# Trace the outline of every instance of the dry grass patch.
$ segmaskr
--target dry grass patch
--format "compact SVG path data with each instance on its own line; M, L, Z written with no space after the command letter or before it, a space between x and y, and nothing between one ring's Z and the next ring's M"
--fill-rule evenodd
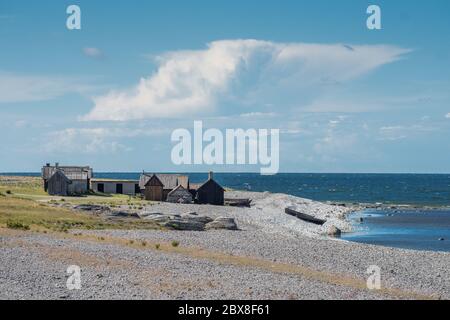
M4 176L0 176L0 192L4 194L21 194L42 195L46 195L46 194L43 188L43 183L41 178L33 177Z
M65 232L71 229L85 229L89 230L94 229L161 229L161 227L153 222L140 220L106 220L101 217L75 212L66 208L51 206L31 200L12 197L0 197L0 225L6 226L10 227L14 225L18 226L22 225L27 226L33 230L41 228Z

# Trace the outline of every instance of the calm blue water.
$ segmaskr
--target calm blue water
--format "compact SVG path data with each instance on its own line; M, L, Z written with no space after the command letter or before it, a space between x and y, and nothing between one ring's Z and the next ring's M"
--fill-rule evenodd
M426 175L414 174L292 174L280 174L273 176L262 176L256 173L215 173L215 179L224 186L235 189L249 189L253 191L262 191L279 192L321 201L336 201L362 203L409 204L441 206L450 206L450 174L430 174ZM141 173L95 173L95 177L102 178L138 179ZM207 174L197 173L188 173L193 183L205 181ZM39 173L28 173L23 175L39 176Z
M354 223L356 232L345 234L341 237L344 239L357 242L419 250L445 251L450 252L450 210L373 210L372 209L350 215ZM359 222L359 217L363 217L363 223ZM445 239L444 241L438 240L441 238Z
M399 174L280 174L273 176L264 176L254 173L215 173L215 179L222 185L230 188L257 191L267 191L284 193L320 201L328 201L360 203L409 204L420 206L435 206L448 208L439 210L428 210L424 209L407 211L381 210L366 211L358 214L364 216L364 223L357 226L358 231L351 234L343 235L343 238L351 241L422 250L450 251L450 174L437 175ZM95 177L100 178L131 179L138 179L141 173L95 173ZM193 183L204 182L208 174L189 173L190 178ZM29 174L18 175L39 176L39 173ZM438 238L445 238L445 241L439 241Z

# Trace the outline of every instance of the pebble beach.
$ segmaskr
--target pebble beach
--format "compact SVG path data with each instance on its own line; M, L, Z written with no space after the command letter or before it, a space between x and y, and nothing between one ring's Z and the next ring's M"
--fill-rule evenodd
M449 253L400 249L348 242L327 235L329 228L334 227L344 232L352 231L346 215L359 208L331 205L283 194L260 193L233 191L226 194L227 198L252 198L251 208L225 207L205 205L160 203L142 208L142 219L157 214L183 215L189 212L198 216L233 218L238 230L181 231L175 230L72 230L65 235L0 229L0 299L233 299L450 299ZM82 289L69 291L66 286L68 265L79 265L82 271ZM326 220L325 225L315 225L284 213L284 207L291 207L317 218ZM367 269L372 265L379 266L381 274L381 289L369 290L367 286Z

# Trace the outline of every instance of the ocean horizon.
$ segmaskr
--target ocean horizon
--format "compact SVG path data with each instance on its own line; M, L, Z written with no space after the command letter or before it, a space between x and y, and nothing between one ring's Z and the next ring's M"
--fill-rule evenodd
M450 205L450 174L412 174L402 173L398 174L384 173L280 173L270 176L261 175L257 173L222 173L218 172L214 174L215 180L225 187L238 190L247 190L259 192L285 193L291 195L319 201L354 203L380 203L388 205L407 205L445 207ZM94 178L125 179L138 180L141 172L94 172ZM184 172L189 175L191 183L201 183L207 179L208 173ZM0 173L0 175L40 176L40 172L12 172L10 173Z

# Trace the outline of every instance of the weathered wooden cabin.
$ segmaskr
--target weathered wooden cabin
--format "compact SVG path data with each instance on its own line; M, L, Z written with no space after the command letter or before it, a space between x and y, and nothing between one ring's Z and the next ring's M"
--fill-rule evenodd
M173 174L151 174L143 173L140 178L139 186L146 200L157 201L166 201L168 196L170 192L180 185L185 189L189 191L189 177L181 175Z
M47 164L42 169L42 176L44 183L44 190L52 195L63 195L63 196L87 193L90 188L90 181L93 175L93 172L91 168L87 166L61 166L57 163L53 166Z
M192 194L185 188L181 185L178 185L176 188L169 192L167 198L167 202L188 204L192 203L193 199Z
M62 171L56 171L48 180L46 185L47 191L49 195L54 195L67 196L71 193L69 190L69 188L72 183L73 182L69 179L67 177Z
M141 193L138 180L127 180L105 179L91 179L91 190L95 192L110 194L121 194L134 196L136 195L140 195Z
M196 189L195 202L199 204L223 205L224 205L224 192L225 192L224 188L217 183L213 178L213 173L209 172L208 180Z

